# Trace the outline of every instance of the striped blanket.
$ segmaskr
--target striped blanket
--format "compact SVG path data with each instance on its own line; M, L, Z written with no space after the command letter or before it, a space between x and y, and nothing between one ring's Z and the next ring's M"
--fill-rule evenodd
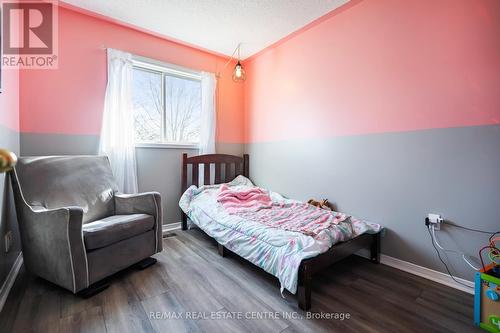
M252 220L270 227L296 232L315 237L322 231L332 226L344 221L349 217L345 214L324 210L306 203L292 202L294 203L273 203L266 190L256 187L241 191L232 190L223 184L218 195L217 200L229 214L236 215L243 218Z

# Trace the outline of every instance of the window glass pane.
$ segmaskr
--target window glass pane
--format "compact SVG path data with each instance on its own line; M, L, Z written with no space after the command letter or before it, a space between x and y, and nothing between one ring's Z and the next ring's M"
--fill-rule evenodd
M162 142L162 116L163 110L161 88L162 90L162 77L160 73L151 72L135 68L133 72L133 103L135 124L136 142L152 142L157 143Z
M165 126L166 141L180 143L199 143L201 104L201 82L199 81L165 75L165 101L166 105Z

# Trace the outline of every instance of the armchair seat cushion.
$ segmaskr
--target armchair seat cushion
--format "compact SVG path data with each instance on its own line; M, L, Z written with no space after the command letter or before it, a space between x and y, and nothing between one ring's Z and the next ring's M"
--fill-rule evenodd
M83 224L83 234L85 246L87 251L105 247L117 242L136 236L151 230L154 228L155 222L153 215L143 214L131 214L129 215L117 215L111 216L89 223Z

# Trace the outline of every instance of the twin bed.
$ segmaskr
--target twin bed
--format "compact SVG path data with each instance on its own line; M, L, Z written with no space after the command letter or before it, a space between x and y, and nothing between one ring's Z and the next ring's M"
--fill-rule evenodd
M179 204L183 212L182 229L187 230L187 218L218 242L219 252L223 257L226 249L231 251L251 262L278 278L281 284L281 292L285 289L297 295L299 308L309 310L311 306L311 282L314 274L336 262L364 248L369 249L371 262L379 263L380 255L380 236L381 226L335 212L327 212L310 207L303 203L285 198L276 192L266 191L266 196L271 199L274 208L278 207L280 216L297 207L304 207L317 216L328 214L338 218L330 225L317 230L314 234L303 232L288 228L280 228L282 224L270 226L263 222L263 210L266 217L272 209L260 209L260 213L254 212L239 214L228 211L218 199L222 190L229 189L235 193L247 193L257 188L249 179L249 155L241 157L231 155L213 154L188 157L184 153L182 167L182 195ZM205 185L199 186L200 180Z

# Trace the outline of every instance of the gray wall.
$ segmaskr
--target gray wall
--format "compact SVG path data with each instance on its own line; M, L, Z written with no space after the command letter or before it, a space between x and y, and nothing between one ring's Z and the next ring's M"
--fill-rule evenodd
M388 229L382 244L382 253L423 266L442 271L443 267L438 261L424 223L427 213L438 213L448 220L464 226L488 230L500 230L500 126L473 127L441 129L410 132L379 134L318 140L305 140L247 144L245 149L250 155L250 177L259 185L270 188L292 198L304 200L311 198L328 198L337 205L338 210L382 224ZM486 244L487 236L446 226L438 234L443 245L475 256L479 247ZM449 259L458 276L472 280L473 272L457 255L449 254Z
M10 181L9 176L4 173L0 174L0 287L4 281L21 250L20 240L19 236L16 216ZM18 154L19 152L19 133L1 125L0 126L0 148L6 148ZM12 231L13 235L13 241L11 249L7 254L5 251L4 235L9 231Z
M136 148L139 191L158 191L162 196L162 202L164 214L164 224L180 222L181 217L178 203L181 192L181 172L182 154L197 155L197 149L155 148ZM99 136L22 133L20 138L22 156L84 154L96 154L98 150ZM216 148L218 153L241 155L243 151L243 144L218 143Z
M137 148L138 179L140 191L157 191L162 194L162 199L164 214L164 224L180 222L181 218L181 213L178 204L181 193L181 178L182 154L186 153L190 156L199 154L197 149L154 148ZM243 151L243 145L239 144L218 143L216 148L218 153L224 153L236 155L242 155Z
M500 229L500 126L480 126L474 127L439 129L410 132L378 134L318 140L246 144L218 144L217 152L240 155L244 149L250 156L250 176L256 183L297 199L328 198L337 205L339 210L382 224L387 227L387 234L383 241L383 253L416 264L443 271L442 266L437 260L423 222L427 213L437 213L456 224L488 230ZM181 153L196 154L197 150L137 148L139 186L141 191L158 191L162 194L165 213L164 223L171 223L180 221L180 212L177 205L180 193ZM22 133L21 138L21 152L26 155L81 154L95 154L97 150L98 136L83 136ZM485 243L487 236L445 227L438 234L443 244L475 256L477 248ZM458 276L471 280L472 272L459 257L450 254L449 259Z

